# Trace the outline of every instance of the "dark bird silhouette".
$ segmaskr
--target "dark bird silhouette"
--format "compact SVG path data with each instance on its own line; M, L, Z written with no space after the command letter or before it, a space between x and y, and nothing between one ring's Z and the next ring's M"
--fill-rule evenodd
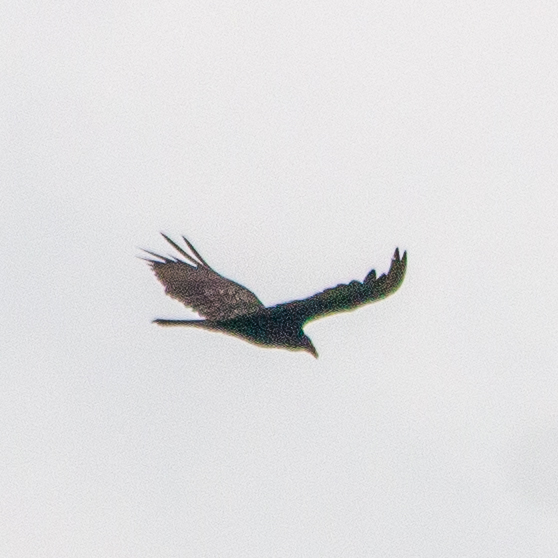
M267 307L249 290L219 274L210 267L187 239L182 237L192 254L189 254L166 235L160 233L185 259L167 257L143 250L155 259L147 259L159 281L163 284L166 293L198 313L205 320L179 320L157 319L153 322L163 326L192 326L234 335L252 343L263 346L307 351L317 358L318 353L302 328L309 321L339 312L354 310L358 307L384 298L395 292L403 282L407 262L406 251L401 259L397 248L394 253L389 272L377 278L375 270L371 270L362 282L352 280L348 285L342 284L304 299Z

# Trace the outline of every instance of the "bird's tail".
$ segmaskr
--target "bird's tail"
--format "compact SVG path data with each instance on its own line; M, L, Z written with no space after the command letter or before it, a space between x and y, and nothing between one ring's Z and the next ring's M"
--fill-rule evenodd
M178 320L158 319L154 319L153 323L164 326L188 326L201 327L208 328L208 324L207 320Z

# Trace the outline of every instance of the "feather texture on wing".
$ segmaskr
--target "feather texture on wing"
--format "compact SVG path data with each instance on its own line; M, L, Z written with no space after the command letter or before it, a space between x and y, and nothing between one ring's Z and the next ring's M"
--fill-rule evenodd
M175 258L168 258L151 252L145 251L158 260L147 259L151 266L157 278L163 285L167 294L195 311L201 316L209 320L226 320L242 315L254 313L264 308L262 302L250 291L237 283L222 276L213 270L203 259L187 239L182 237L194 255L190 255L163 233L164 238L187 260L192 263Z
M401 259L397 248L388 273L376 278L375 270L370 271L362 283L356 280L346 284L341 284L335 287L327 289L305 299L277 305L270 310L277 312L286 312L293 316L301 325L309 321L335 313L353 310L360 306L385 298L395 292L402 284L406 270L407 258L406 251Z

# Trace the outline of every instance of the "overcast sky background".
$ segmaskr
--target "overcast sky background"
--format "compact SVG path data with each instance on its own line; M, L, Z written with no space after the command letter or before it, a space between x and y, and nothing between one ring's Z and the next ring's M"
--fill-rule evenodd
M558 556L557 191L558 161L558 4L548 1L263 1L141 1L135 2L16 2L0 7L1 202L0 469L0 556L125 557L239 556L554 557ZM159 328L150 323L155 317L195 317L165 293L146 264L136 258L141 248L168 252L160 231L177 238L184 233L216 270L253 290L266 305L287 301L388 268L395 246L408 250L409 264L404 286L391 298L359 310L311 323L306 328L320 355L261 349L231 337L201 331Z

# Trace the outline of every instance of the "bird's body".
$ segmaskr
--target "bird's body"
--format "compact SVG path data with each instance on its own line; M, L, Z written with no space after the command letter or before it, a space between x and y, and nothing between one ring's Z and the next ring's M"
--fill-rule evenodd
M304 333L298 321L280 311L275 311L270 308L265 308L261 311L253 314L239 316L225 320L193 320L189 321L177 320L155 320L156 324L170 326L174 325L181 326L192 326L220 332L236 336L254 344L270 347L281 347L295 350L299 348L312 346L310 340Z
M356 281L329 289L305 299L266 308L253 293L244 287L216 273L203 259L187 239L182 237L195 256L187 253L164 234L165 239L191 263L174 258L168 258L148 251L159 260L148 259L157 277L165 287L166 293L199 313L205 320L173 320L157 319L154 323L167 326L192 326L230 334L255 344L263 346L307 351L317 358L317 352L302 328L308 321L334 313L352 310L362 305L384 298L397 290L403 281L406 269L406 252L401 259L397 248L388 274L377 278L373 269L362 282Z

